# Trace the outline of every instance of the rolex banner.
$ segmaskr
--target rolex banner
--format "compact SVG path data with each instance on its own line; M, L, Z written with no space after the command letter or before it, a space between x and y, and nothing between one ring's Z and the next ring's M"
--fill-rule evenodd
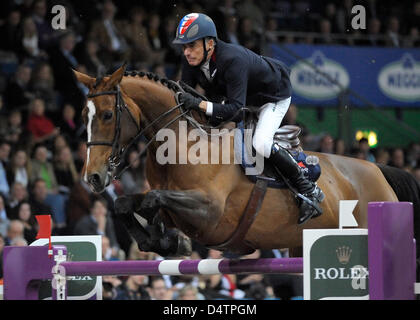
M324 229L320 230L303 230L304 252L304 300L331 299L368 299L368 242L367 229Z
M402 107L420 107L420 49L397 48L361 47L294 44L289 44L281 46L272 44L270 48L270 55L282 61L290 67L291 71L290 77L293 89L292 101L297 104L301 104L321 106L336 106L341 91L351 90L377 106ZM366 102L350 94L350 105L366 106Z

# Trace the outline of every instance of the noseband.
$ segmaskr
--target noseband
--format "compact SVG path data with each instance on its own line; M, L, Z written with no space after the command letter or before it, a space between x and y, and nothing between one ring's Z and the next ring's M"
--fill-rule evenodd
M107 146L112 148L111 154L108 160L108 172L112 173L120 164L122 159L124 158L125 153L129 148L140 137L150 128L155 124L172 113L184 104L180 103L163 113L151 122L142 130L140 130L140 124L138 124L123 99L119 85L117 85L116 90L100 92L87 95L87 98L92 98L104 95L116 95L116 100L115 104L116 124L114 137L111 142L107 141L93 141L87 143L87 147L96 146ZM119 143L121 132L121 115L124 110L126 110L135 124L137 129L137 133L130 141L125 148L120 148L120 143ZM165 128L187 114L188 110L182 112L163 126ZM157 132L146 145L143 151L138 155L137 159L144 154L149 146L157 135ZM129 163L125 168L112 178L117 179L121 176L124 171L128 169L131 165Z

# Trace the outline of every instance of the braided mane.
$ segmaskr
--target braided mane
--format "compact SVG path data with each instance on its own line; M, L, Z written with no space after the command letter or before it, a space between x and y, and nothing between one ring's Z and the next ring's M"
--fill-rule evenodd
M168 79L160 76L151 72L135 71L125 71L124 76L137 77L135 76L145 77L156 82L159 82L171 90L175 92L177 92L179 87L177 85L174 81Z

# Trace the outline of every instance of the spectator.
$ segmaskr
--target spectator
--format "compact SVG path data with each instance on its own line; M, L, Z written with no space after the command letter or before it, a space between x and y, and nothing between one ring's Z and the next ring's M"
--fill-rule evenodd
M176 300L200 300L199 296L198 295L198 291L196 287L189 285L184 286L179 292L178 299Z
M30 115L27 122L27 128L31 135L33 143L35 144L44 142L51 145L51 141L55 136L59 134L59 130L49 118L44 114L45 110L45 104L42 99L36 98L31 102L30 109Z
M26 152L23 150L17 150L13 155L10 163L7 169L7 177L9 185L13 185L15 182L19 182L26 188L29 184L28 161Z
M391 16L388 21L387 29L386 32L387 40L386 42L387 46L396 47L400 47L402 43L401 44L400 26L398 18L394 16Z
M11 220L8 226L7 230L7 234L5 240L5 245L8 246L12 245L12 241L15 239L24 238L24 227L23 223L19 220Z
M67 195L70 193L72 187L78 180L79 175L78 174L73 160L71 151L69 147L66 146L56 150L54 165L54 173L56 177L58 186L60 193Z
M138 246L136 242L132 242L131 246L130 246L127 258L127 260L157 260L159 256L156 253L152 252L146 252L139 250Z
M360 40L358 44L362 45L373 46L385 46L385 42L383 38L383 34L381 32L381 21L377 18L370 18L368 24L368 39L366 40Z
M117 295L115 300L151 300L150 296L146 288L147 280L147 276L141 275L132 275L127 278L127 280L117 288Z
M145 185L146 180L144 167L144 163L142 163L142 159L138 158L139 153L135 150L131 150L128 154L127 158L128 162L131 166L121 175L121 181L124 192L124 194L132 194L141 193L146 191L146 183Z
M161 22L160 17L157 13L149 14L149 18L147 22L147 34L150 46L154 55L153 64L159 63L160 64L164 62L165 51L161 37Z
M34 182L37 178L42 178L46 184L47 190L52 193L56 193L58 191L58 187L57 180L55 175L53 166L48 159L48 149L43 145L39 145L35 147L33 159L30 160L29 168L29 176L30 182Z
M260 274L252 274L250 275L237 275L237 288L245 292L245 298L263 300L266 296L265 286L261 284L264 280L264 275ZM257 259L261 258L261 251L257 249L254 253L241 257L244 259Z
M16 109L22 110L26 110L29 103L34 96L29 90L29 83L31 76L32 71L30 67L26 65L22 64L18 66L16 73L8 84L6 88L5 94L5 98L8 111Z
M162 46L165 51L164 61L168 67L169 64L173 70L177 64L178 65L181 63L182 51L180 47L172 43L175 37L177 26L177 21L174 16L167 16L164 21L163 28L161 36L162 42ZM169 74L169 78L173 78L173 74Z
M165 280L161 277L159 276L149 277L149 286L150 286L149 290L148 290L152 300L172 300L173 298L173 294L172 290L168 289L166 285Z
M403 169L405 166L405 157L404 152L402 148L395 148L392 153L391 158L390 165L398 168Z
M2 40L0 44L0 49L7 51L18 51L20 47L19 38L19 29L21 18L21 12L17 9L12 9L9 13L6 21L0 28L0 33L2 36Z
M328 45L329 44L334 44L334 40L331 35L331 24L329 20L325 19L321 19L319 22L319 30L320 34L321 34L319 38L316 38L315 43L318 44Z
M370 152L370 148L369 143L367 138L361 138L359 141L359 149L364 155L364 159L371 162L376 162L376 160L373 154Z
M95 78L99 74L105 71L105 67L103 63L99 57L99 47L98 42L94 39L87 39L84 45L83 52L79 55L78 59L86 68L87 73Z
M102 240L102 260L105 261L116 261L120 260L116 254L115 256L112 249L110 246L110 241L108 237L104 235L103 234L101 238Z
M35 23L32 17L27 17L23 19L23 26L21 43L22 51L22 59L28 58L34 60L43 56L45 57L45 53L39 47L39 40L37 28Z
M25 238L20 237L16 237L18 238L14 238L11 242L10 245L13 246L28 246L28 243Z
M102 280L103 290L103 300L114 300L117 296L117 289L122 283L122 281L116 276L103 276Z
M35 215L52 215L53 220L55 220L55 215L54 217L53 211L50 205L46 203L46 198L47 200L48 193L45 181L41 178L37 178L32 185L32 192L30 196L30 206Z
M76 118L76 112L74 106L68 103L63 106L61 118L58 123L58 125L60 128L60 132L68 142L72 150L76 150L78 144L81 139L79 132L81 126L80 122Z
M278 43L279 39L277 34L278 28L278 26L277 19L273 18L269 18L267 22L266 29L264 33L265 36L268 42L273 43Z
M50 65L44 62L40 62L34 69L32 73L32 77L30 83L30 89L36 96L44 101L46 114L54 120L58 119L57 118L57 114L59 110L57 103L57 97L56 93L54 89L55 84L54 79L53 72Z
M330 154L334 153L334 141L333 137L329 134L325 134L321 139L320 144L320 148L319 146L318 152L326 153L330 153Z
M207 280L206 289L208 291L214 291L222 295L226 298L241 299L245 297L245 293L241 290L237 289L236 275L232 274L218 274L216 275L210 275ZM218 251L219 250L210 249L208 253L208 257L206 258L213 259L222 259L222 252Z
M260 41L259 36L254 30L253 25L253 21L249 18L246 17L241 20L240 25L240 29L239 38L240 44L258 54L259 54L261 49L260 46Z
M0 129L1 131L0 135L12 146L15 147L23 144L24 134L23 136L22 115L21 111L17 110L12 110L9 114L7 119L7 123Z
M47 4L46 0L34 0L32 10L33 14L32 17L36 25L39 37L39 44L41 49L47 49L51 44L54 39L53 36L53 32L50 21L47 18Z
M239 40L238 29L238 21L236 17L237 16L229 16L226 18L227 38L227 42L231 42L230 43L239 45L240 44Z
M76 43L76 38L73 32L67 31L59 37L58 45L51 47L49 54L50 58L50 62L53 72L53 76L56 90L60 92L61 98L64 102L79 106L83 105L85 99L83 93L84 87L76 81L72 69L77 70L79 69L79 63L74 54L74 50Z
M93 22L88 38L97 40L100 48L101 58L105 65L109 66L115 64L116 61L128 60L129 56L129 48L123 35L121 23L114 20L117 10L117 8L111 0L104 0L102 11L102 16L100 19Z
M332 2L330 2L326 4L323 16L324 19L329 21L331 28L331 32L334 33L339 33L339 29L337 21L337 12L336 5Z
M0 142L0 194L1 194L7 198L8 198L10 189L9 184L7 178L7 172L6 170L9 159L10 149L11 149L10 144L4 141Z
M26 187L21 183L16 181L11 185L11 189L10 196L8 201L7 208L8 218L12 220L17 219L18 219L18 207L21 202L28 200L28 192Z
M6 205L4 197L0 194L0 234L4 237L6 236L8 227L10 223L7 212L6 211Z
M407 20L408 29L411 30L414 28L415 28L418 30L420 30L420 1L415 1L414 5L413 6L413 10L409 13L408 22Z
M152 49L148 39L148 32L144 25L144 21L145 13L143 8L139 7L134 7L130 13L130 19L125 25L122 29L124 35L131 47L131 60L133 64L137 66L141 63L144 63L148 65L153 65L156 59L156 56Z
M410 143L407 149L407 157L406 159L410 166L414 168L415 167L420 164L420 143L419 143L414 142Z
M114 255L118 255L119 246L117 242L112 219L108 213L108 209L105 200L101 199L95 199L92 204L90 210L90 214L81 218L76 224L74 231L74 235L106 235L110 240L111 247Z
M31 207L29 202L25 201L26 202L21 202L18 207L18 219L23 223L24 227L24 238L29 244L35 241L37 233L37 222L34 215L32 214Z
M252 27L250 31L259 33L260 35L263 31L264 23L265 20L263 11L259 8L261 8L262 3L255 4L254 0L245 0L240 3L237 8L239 17L243 19L249 19Z
M376 161L378 164L387 165L388 165L390 157L389 151L384 148L378 148L376 154Z
M345 156L347 155L346 147L345 143L343 139L336 139L335 141L334 152L335 154Z

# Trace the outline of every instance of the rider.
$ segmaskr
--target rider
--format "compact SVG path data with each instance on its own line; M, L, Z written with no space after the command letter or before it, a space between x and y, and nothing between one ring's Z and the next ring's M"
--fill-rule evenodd
M324 194L317 185L306 178L303 171L287 150L272 142L275 132L279 127L289 107L291 100L291 85L289 77L290 70L281 61L258 55L242 46L226 43L218 39L215 25L211 18L204 14L198 13L191 13L182 18L177 29L174 44L182 45L184 56L182 74L182 80L193 88L198 84L211 96L225 97L226 101L222 104L214 102L205 101L188 93L179 94L179 101L187 108L199 110L205 113L213 123L231 120L238 122L242 120L241 113L237 110L247 105L260 106L259 118L253 139L253 146L258 153L271 161L282 174L286 176L299 193L303 195L317 205L324 199ZM310 218L319 216L322 212L316 210L306 201L299 201L300 211L298 224L302 224Z

